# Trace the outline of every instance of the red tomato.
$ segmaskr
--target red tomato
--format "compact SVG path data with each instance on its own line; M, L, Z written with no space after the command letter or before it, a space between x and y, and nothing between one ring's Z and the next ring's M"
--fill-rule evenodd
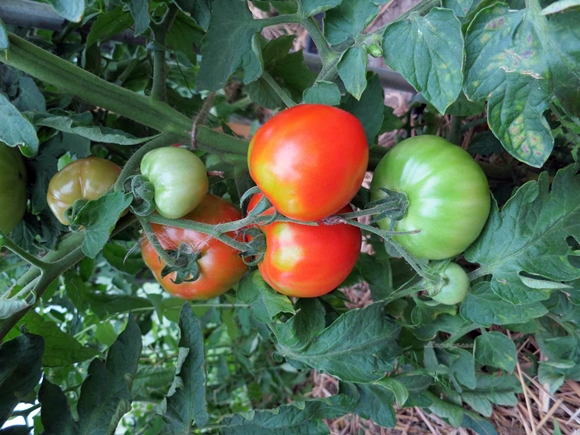
M368 162L368 146L364 130L358 119L350 113L334 107L316 104L302 104L286 110L273 117L260 128L250 143L248 161L251 176L260 189L280 213L295 220L306 221L316 221L333 214L347 205L357 192L363 180Z
M174 296L190 300L207 300L223 294L239 281L246 271L247 267L238 255L238 251L207 235L190 230L152 224L155 235L165 250L177 249L180 244L184 243L190 246L193 251L201 252L201 257L198 261L200 269L200 277L195 281L176 284L171 281L175 273L170 274L161 279L161 272L166 264L159 257L147 238L143 236L141 245L143 259L164 289ZM230 203L209 193L197 208L182 218L213 225L240 219L242 214Z
M279 292L288 296L301 297L316 297L326 294L338 287L350 273L354 267L360 252L361 242L361 233L359 229L347 224L309 226L295 223L277 222L260 227L266 237L266 251L263 259L258 265L259 271L267 283ZM249 210L254 208L262 196L258 194L252 197L249 204ZM341 213L353 211L349 205L340 210ZM262 214L274 214L274 208L270 208Z

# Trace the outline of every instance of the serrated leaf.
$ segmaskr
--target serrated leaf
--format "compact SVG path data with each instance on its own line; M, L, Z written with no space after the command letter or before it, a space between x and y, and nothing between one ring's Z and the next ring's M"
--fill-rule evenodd
M517 358L515 345L513 341L503 333L496 331L482 334L476 338L475 343L474 355L476 360L481 364L499 368L510 373L514 370L517 362Z
M547 314L548 310L539 302L515 305L504 300L492 291L489 282L483 282L477 284L467 295L466 299L462 303L460 307L460 315L476 324L488 327L495 325L501 325L525 323L533 319L541 317Z
M172 385L175 375L175 368L173 365L167 366L156 366L140 365L132 385L132 394L135 400L153 400L159 396L159 391L162 391L163 395L167 394L168 386Z
M461 425L464 415L464 411L461 407L448 402L441 399L439 397L428 391L423 393L431 402L429 409L435 414L448 420L453 427L457 428Z
M263 25L257 20L253 19L245 1L217 0L212 3L213 8L209 28L202 47L202 62L197 78L196 89L201 90L217 90L224 86L231 74L239 68L244 67L244 83L248 84L257 79L261 74L261 59L259 59L254 36L261 30Z
M566 239L571 236L580 239L580 176L576 175L577 166L570 166L557 172L550 192L548 173L542 173L537 181L531 181L520 187L499 212L494 200L489 219L481 235L465 254L466 260L480 265L487 274L493 275L490 284L494 293L512 304L529 304L547 299L550 293L548 289L533 289L525 285L519 276L523 271L528 275L541 277L553 282L567 282L580 278L580 269L571 265L570 258L580 255L567 244Z
M194 45L198 47L200 46L204 34L201 28L196 24L194 20L180 11L176 17L168 33L166 42L168 46L177 51L184 53L193 65L197 63L197 53L194 48ZM195 0L195 4L200 3Z
M377 75L373 75L369 80L366 88L359 101L349 96L341 105L342 109L348 111L359 119L363 125L369 146L373 144L376 136L380 130L384 117L383 106L384 108L384 93Z
M343 0L299 0L301 6L301 10L303 17L309 17L328 10L337 6L340 5Z
M323 104L331 106L335 106L339 105L341 96L339 88L335 83L323 81L316 82L312 87L305 90L303 94L303 102L309 104Z
M135 24L135 28L134 34L138 36L144 33L149 27L150 20L148 6L148 0L124 0L125 3L127 3Z
M541 167L550 155L554 144L549 125L543 115L553 97L552 88L564 101L571 111L580 109L575 97L579 95L580 75L577 71L580 60L580 31L576 24L580 18L580 12L571 12L564 18L558 14L549 20L537 17L532 9L510 10L505 3L498 3L480 10L466 32L466 76L465 93L471 100L480 101L488 100L488 120L491 128L509 153L518 159L532 166Z
M344 54L337 66L338 73L345 86L346 90L359 101L367 85L366 75L368 56L364 47L350 47Z
M378 13L379 7L370 0L342 0L338 6L326 12L324 19L324 33L328 42L332 45L337 45L353 39L357 36L360 35Z
M207 410L206 395L206 382L204 344L204 339L199 320L193 313L190 305L185 303L181 311L179 322L181 334L179 343L180 353L175 378L168 394L162 406L166 411L163 417L166 423L166 429L172 434L190 434L193 422L200 428L207 424L209 417Z
M393 291L392 274L390 263L388 261L378 261L377 257L362 253L357 260L357 267L362 277L369 285L372 298L375 302L386 299Z
M28 119L24 117L8 99L2 94L0 94L0 123L3 127L0 130L0 140L9 146L14 147L19 145L23 145L23 153L27 156L34 156L38 150L39 142L35 129Z
M298 300L295 306L297 313L284 324L275 325L277 334L281 336L281 340L294 349L299 349L303 348L321 332L325 326L325 309L317 298L303 299Z
M77 408L79 419L75 425L74 435L105 434L112 433L123 415L130 410L132 381L136 373L142 346L141 332L135 320L130 316L126 327L109 350L105 363L100 359L93 360L88 369L88 375L82 386Z
M457 99L462 87L463 79L463 49L464 43L461 31L461 24L452 11L440 8L433 8L424 18L416 13L411 14L406 20L396 21L387 27L383 37L384 59L388 66L397 71L441 113L445 113L446 109Z
M24 397L35 388L39 381L42 374L42 365L41 361L44 350L44 341L41 336L26 333L18 337L3 343L0 347L0 427L4 424L12 412L13 409L20 401Z
M128 11L124 11L122 6L118 6L110 11L99 14L96 21L93 24L87 37L86 46L86 50L94 44L98 42L105 42L130 27L134 20Z
M44 95L41 93L33 79L29 77L24 76L19 78L19 85L20 89L19 96L14 100L14 104L17 109L21 111L46 111L46 101Z
M466 412L463 417L462 423L462 427L472 429L477 435L497 435L497 432L491 423L479 416L474 413L470 413Z
M203 30L207 31L210 22L211 12L211 0L173 0L176 5L184 12L190 15L195 21Z
M470 389L476 388L477 382L475 371L475 361L472 353L460 348L451 349L450 353L454 359L450 366L449 374L454 382L458 382ZM463 389L458 386L456 383L456 388L459 392Z
M75 134L97 142L109 143L123 145L132 145L144 143L156 137L150 137L138 138L121 130L98 126L83 125L87 119L87 113L83 114L73 115L72 117L55 115L48 113L35 113L33 119L33 123L38 126L48 127L62 132Z
M39 391L38 399L41 405L41 419L44 429L43 435L73 435L74 422L71 414L67 399L60 387L52 383L45 377L44 378Z
M253 313L257 320L263 323L269 323L273 321L282 313L287 313L294 314L295 310L289 298L273 290L263 279L257 270L245 278L241 283L236 296L242 301L251 305Z
M363 418L372 420L377 425L388 428L393 428L396 424L396 415L393 406L395 399L393 392L379 385L373 384L362 384L340 383L340 392L359 399L358 405L352 412Z
M383 304L377 302L362 309L355 309L343 314L305 347L293 348L294 341L283 341L287 336L277 335L277 346L278 352L287 358L307 365L317 370L325 372L347 382L371 382L383 378L385 373L393 368L394 360L400 351L396 343L400 328L383 314Z
M64 18L69 21L76 22L80 22L83 16L85 8L85 0L45 0L52 5L57 13Z
M81 248L84 254L90 258L95 258L103 248L107 242L117 222L123 213L131 203L133 199L133 195L116 191L104 195L100 198L96 200L87 202L75 218L73 224L84 227L85 235Z
M399 407L403 407L409 397L409 393L404 384L395 378L397 377L391 377L387 376L374 383L374 385L378 385L392 392L394 395L396 402Z
M45 320L41 315L33 311L29 311L17 325L24 325L29 332L43 337L45 350L42 359L43 365L47 367L60 367L87 360L99 354L98 350L82 346L73 336L62 331L55 322L49 320Z
M489 418L492 413L492 404L503 406L515 406L518 402L517 394L521 392L521 386L518 378L512 375L508 375L496 376L477 373L477 384L472 390L466 390L462 392L462 399L477 412Z
M357 401L345 395L338 395L327 398L305 401L284 405L272 410L254 410L241 413L231 416L222 417L219 422L221 433L236 435L276 434L283 435L306 434L310 435L327 434L328 429L321 419L337 418L353 410L356 405Z

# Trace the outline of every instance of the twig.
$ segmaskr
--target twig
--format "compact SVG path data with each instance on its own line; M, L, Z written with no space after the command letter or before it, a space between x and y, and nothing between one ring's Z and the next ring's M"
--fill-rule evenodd
M200 111L194 119L191 132L191 145L193 150L197 149L197 134L198 126L204 124L207 118L209 111L212 106L216 96L216 92L214 91L206 98L202 106Z

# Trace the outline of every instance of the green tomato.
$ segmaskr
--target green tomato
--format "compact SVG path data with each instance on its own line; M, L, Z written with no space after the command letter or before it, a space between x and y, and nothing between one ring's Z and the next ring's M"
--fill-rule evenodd
M488 182L481 168L464 149L436 136L424 135L403 140L387 153L375 170L371 186L371 201L387 197L386 193L379 188L385 188L406 194L408 201L408 208L404 217L396 223L394 230L399 231L421 230L417 233L392 237L416 257L434 260L450 258L463 252L481 233L490 211L490 196ZM382 219L378 224L383 230L389 230L390 219Z
M154 185L156 209L162 216L173 219L181 218L199 205L207 194L209 185L205 167L202 161L193 153L183 148L167 147L153 150L147 153L141 162L141 173Z
M21 154L16 148L12 148L0 142L0 231L6 234L10 232L21 220L25 212L27 200L26 187L27 174Z
M444 279L445 282L443 286L437 294L433 296L431 296L433 300L445 305L454 305L464 300L467 294L469 286L469 280L467 274L460 266L455 263L449 263L443 271Z

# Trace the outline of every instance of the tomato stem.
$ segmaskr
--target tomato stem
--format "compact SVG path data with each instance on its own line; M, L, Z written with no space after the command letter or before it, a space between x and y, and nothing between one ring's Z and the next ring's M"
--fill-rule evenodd
M171 3L162 20L159 24L152 25L155 43L153 50L153 82L151 92L151 98L165 102L166 100L166 92L167 66L165 52L166 54L166 43L167 35L179 11L175 4Z
M264 71L261 76L268 84L274 91L282 101L288 108L295 106L296 104L284 90L280 86L270 74L266 71Z
M142 217L138 217L139 222L143 229L143 232L150 243L162 261L166 263L167 266L171 267L175 267L176 263L173 257L170 256L167 252L161 245L152 228L150 222L146 218Z
M48 267L47 263L34 256L30 254L15 243L5 235L0 234L0 239L2 239L2 246L6 248L12 252L31 265L36 267L42 271Z
M323 73L331 64L337 65L340 55L332 51L327 41L314 18L310 17L300 21L300 23L306 30L315 44L318 51L321 57L323 67L318 79L316 80L320 80Z

